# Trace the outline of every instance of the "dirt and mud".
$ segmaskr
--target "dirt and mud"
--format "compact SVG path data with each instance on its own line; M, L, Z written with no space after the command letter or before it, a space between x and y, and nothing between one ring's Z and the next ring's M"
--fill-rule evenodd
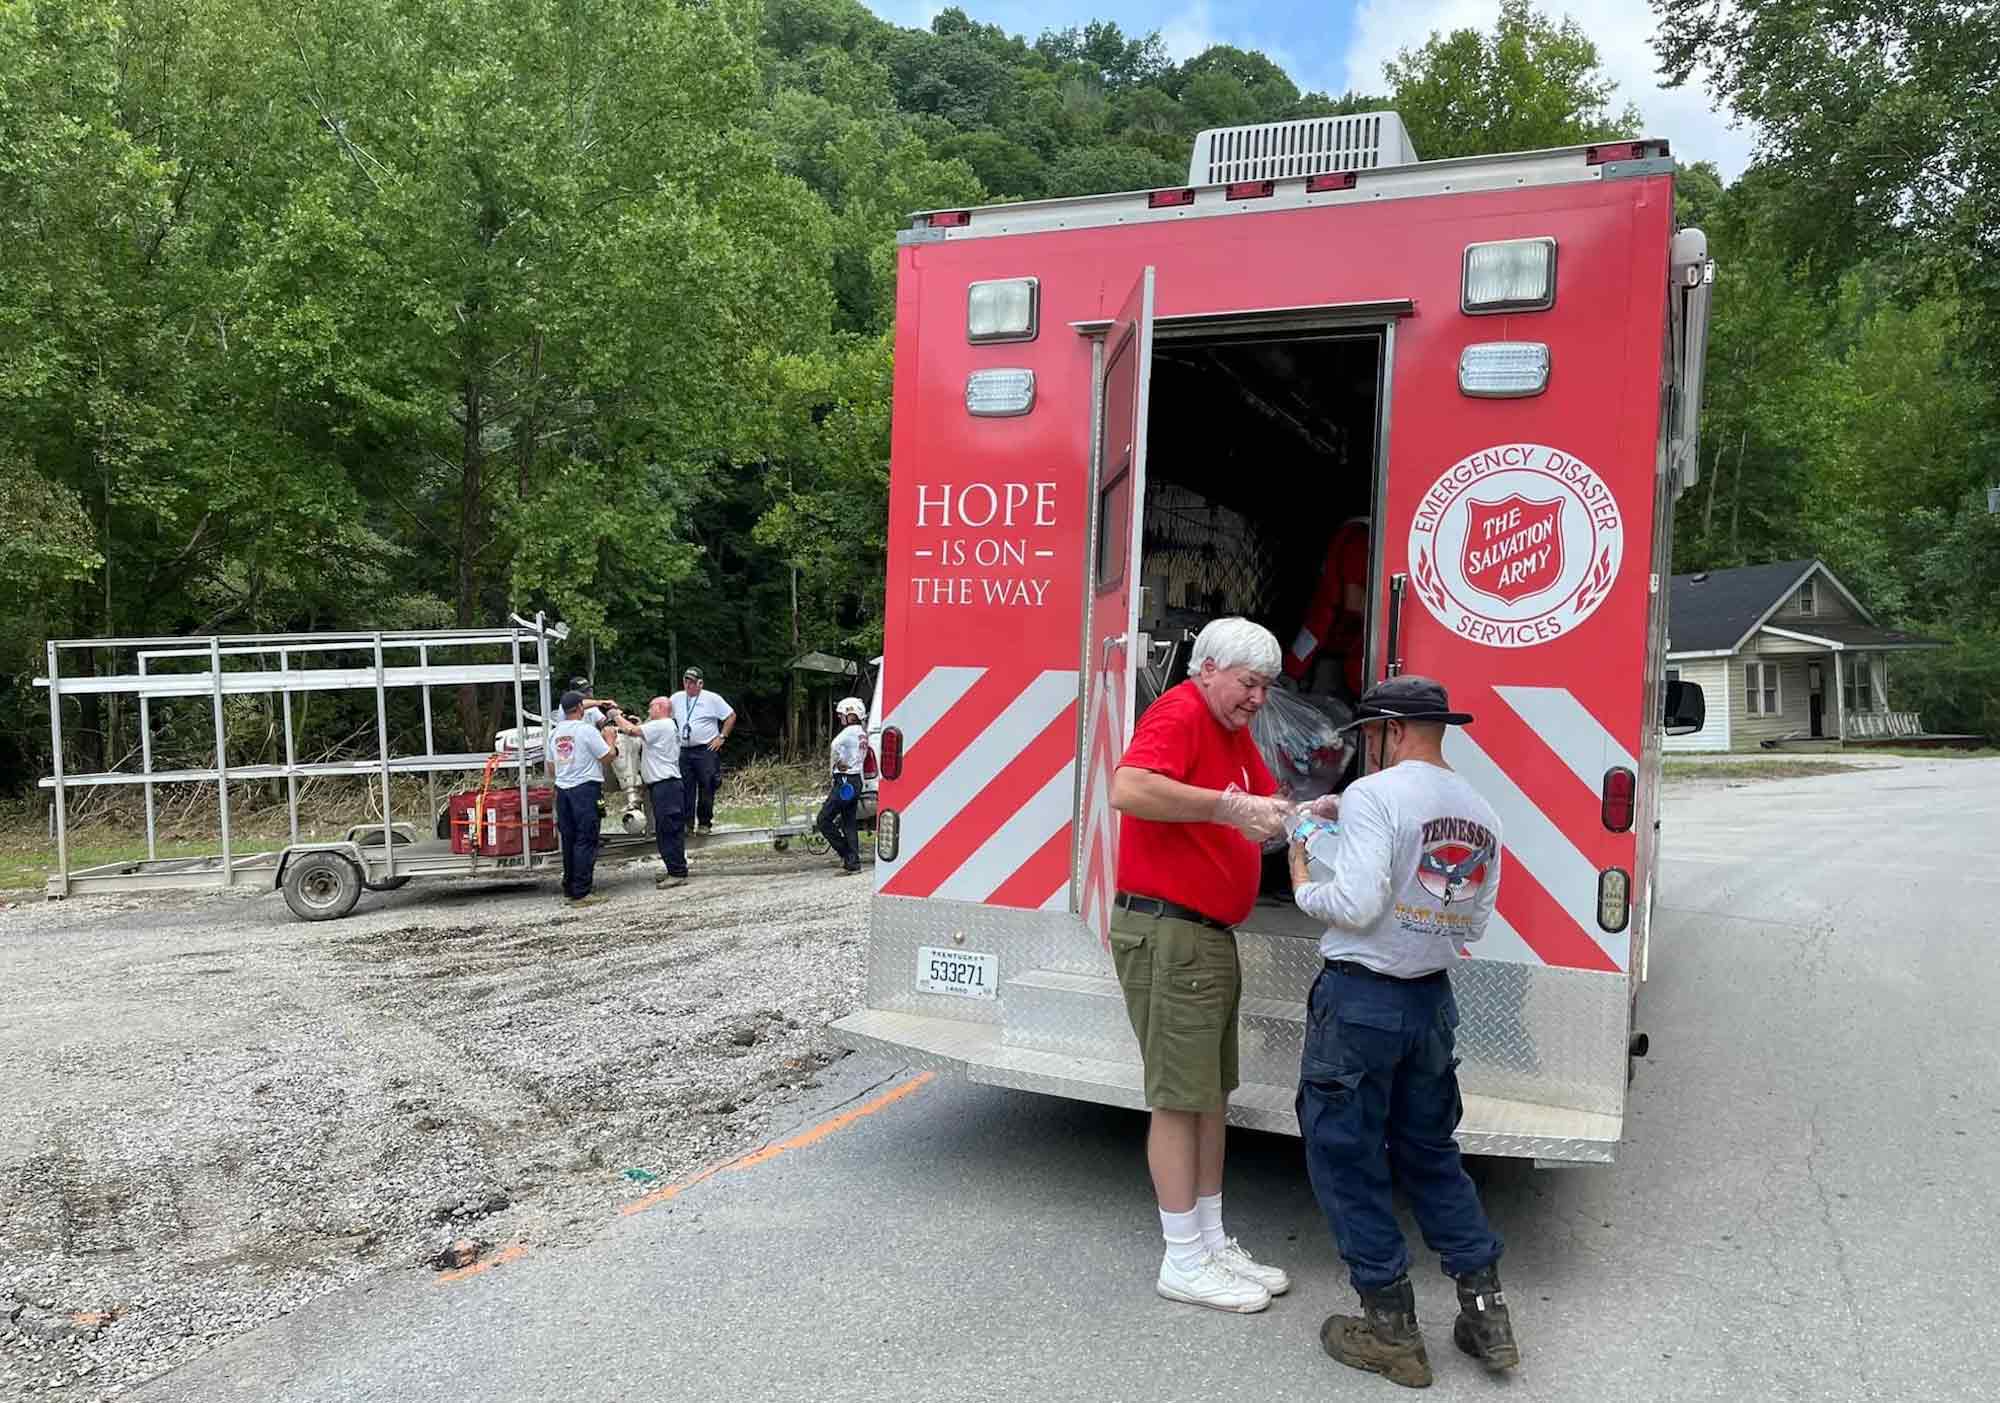
M699 861L689 886L657 892L657 862L600 869L605 905L576 909L556 898L553 880L505 886L435 879L364 899L351 917L317 925L295 920L277 895L264 890L26 902L0 913L0 1398L107 1399L223 1340L380 1268L429 1262L470 1240L479 1252L582 1241L615 1204L758 1142L839 1054L823 1030L859 1000L869 881L840 877L830 858L740 848Z

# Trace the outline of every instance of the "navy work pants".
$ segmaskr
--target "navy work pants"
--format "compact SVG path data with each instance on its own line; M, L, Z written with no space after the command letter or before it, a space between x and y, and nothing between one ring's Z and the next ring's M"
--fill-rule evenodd
M860 776L836 776L832 779L828 797L819 812L816 825L846 869L853 870L861 866L856 837L856 812L863 780ZM849 798L841 798L843 785L848 786Z
M1464 1276L1497 1262L1504 1246L1489 1225L1475 1187L1464 1171L1454 1136L1462 1109L1456 1074L1455 1037L1458 1015L1449 980L1443 973L1416 980L1370 978L1325 967L1312 987L1296 1108L1312 1186L1357 1290L1380 1290L1407 1272L1410 1253L1394 1213L1391 1175L1403 1187L1426 1242L1449 1275Z
M676 877L688 876L683 830L683 787L681 779L676 778L650 782L649 787L658 851L667 872Z
M713 824L715 798L720 778L720 753L703 746L691 746L682 748L680 765L684 792L682 816L684 822L694 819L704 828Z
M594 866L599 845L600 825L598 806L601 790L601 781L589 781L556 790L557 824L561 839L563 862L563 893L572 899L579 899L591 893L594 877Z

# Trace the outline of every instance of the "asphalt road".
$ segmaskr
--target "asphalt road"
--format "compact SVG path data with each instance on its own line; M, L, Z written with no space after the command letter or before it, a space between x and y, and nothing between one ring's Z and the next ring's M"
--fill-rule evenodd
M1721 780L1675 791L1665 807L1667 860L1642 1025L1652 1034L1615 1169L1548 1171L1498 1162L1488 1176L1488 1205L1509 1246L1504 1270L1526 1358L1514 1377L1489 1381L1449 1346L1449 1284L1425 1257L1417 1288L1439 1377L1435 1396L1559 1400L1968 1400L1994 1397L2000 1315L1990 1298L2000 1243L2000 978L1992 952L2000 932L2000 762L1956 761L1727 787ZM1234 1142L1227 1199L1232 1230L1296 1276L1294 1292L1261 1317L1226 1317L1159 1301L1150 1289L1158 1248L1134 1115L941 1081L918 1084L896 1068L848 1059L815 1119L867 1108L824 1134L709 1178L641 1213L617 1216L583 1248L538 1253L451 1284L411 1270L326 1299L140 1390L145 1403L243 1398L289 1403L574 1400L1118 1400L1401 1396L1322 1358L1314 1334L1325 1310L1350 1301L1291 1140L1245 1135Z

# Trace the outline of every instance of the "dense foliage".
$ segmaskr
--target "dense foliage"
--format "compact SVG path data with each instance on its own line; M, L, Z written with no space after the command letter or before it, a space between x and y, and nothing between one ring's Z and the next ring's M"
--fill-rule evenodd
M575 668L595 645L605 686L640 699L693 659L750 712L752 741L775 740L788 659L810 648L860 658L880 645L895 232L912 208L1177 184L1199 128L1388 105L1403 111L1426 157L1548 145L1630 132L1586 33L1509 0L1493 33L1440 34L1390 67L1380 96L1307 94L1266 57L1222 46L1175 64L1158 40L1100 22L1027 40L948 9L924 32L884 24L854 0L324 0L0 0L0 465L0 581L15 604L0 623L0 765L17 777L44 762L46 703L28 685L46 637L487 624L540 607L576 625ZM1722 264L1702 486L1681 505L1682 567L1820 553L1892 619L1967 641L1922 680L1932 720L1999 731L2000 539L1981 492L2000 459L2000 274L1995 274L1994 77L2000 54L1990 7L1811 5L1796 0L1658 0L1667 70L1712 74L1718 96L1759 125L1763 159L1729 189L1700 169L1683 180L1684 214L1706 225ZM87 707L73 722L80 762L93 766L133 744L129 718ZM454 722L474 742L493 726L496 700L466 692Z

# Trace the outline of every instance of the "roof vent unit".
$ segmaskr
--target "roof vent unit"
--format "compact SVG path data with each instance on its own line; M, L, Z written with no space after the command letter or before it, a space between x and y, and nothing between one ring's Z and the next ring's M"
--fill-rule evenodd
M1266 123L1204 130L1195 139L1188 184L1198 186L1364 170L1418 163L1418 158L1399 116L1390 111Z

